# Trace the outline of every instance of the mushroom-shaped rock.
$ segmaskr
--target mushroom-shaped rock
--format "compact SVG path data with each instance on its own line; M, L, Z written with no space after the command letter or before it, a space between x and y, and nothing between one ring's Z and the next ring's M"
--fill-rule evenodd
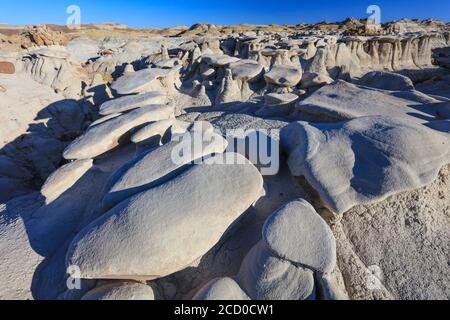
M112 300L116 301L135 300L155 300L153 289L149 286L142 283L132 282L114 282L94 288L83 296L81 300Z
M78 138L67 147L63 154L64 158L69 160L82 159L92 159L114 148L119 145L119 139L132 129L146 123L172 118L175 110L172 106L150 105L150 106L143 107L90 128L87 132Z
M327 273L332 272L336 264L336 244L334 236L330 228L309 203L304 200L299 200L289 203L274 213L266 222L263 228L263 239L267 245L278 257L306 267L321 273Z
M227 147L227 141L220 135L210 132L187 133L181 137L181 141L172 141L144 155L141 155L132 160L113 174L107 184L106 188L107 192L104 197L103 202L105 208L110 208L120 202L133 195L161 184L179 174L193 161L201 159L205 156L216 153L223 153Z
M130 94L143 93L150 90L154 81L158 79L162 79L174 73L178 72L180 66L175 68L169 69L154 68L144 69L131 74L126 74L119 78L112 84L111 88L115 90L118 94L123 95Z
M202 57L202 62L215 67L220 67L225 66L238 61L241 59L234 57L232 57L227 55L219 54L204 54Z
M181 65L181 60L177 58L170 58L172 59L165 60L161 60L154 63L155 66L159 68L168 69L174 68L175 67Z
M285 65L275 64L269 72L264 75L267 83L276 85L282 87L292 87L297 85L301 81L302 77L302 71L300 67Z
M89 159L87 160L80 160L72 162L63 166L53 173L46 181L41 189L41 193L46 199L46 205L52 202L76 183L92 166L93 160Z
M309 124L305 122L295 122L282 129L281 136L282 145L289 151L288 163L293 176L304 176L309 183L319 194L321 199L327 207L338 213L343 213L356 205L380 201L393 194L423 187L435 180L442 166L450 162L450 141L448 136L437 131L404 119L384 116L369 116L334 124Z
M196 165L176 178L160 186L141 193L124 201L86 227L75 237L67 253L66 265L78 265L81 278L151 280L167 276L185 268L204 255L217 244L227 230L262 194L263 180L257 168L238 154L232 154L241 164L223 164L223 155L213 156L208 163Z
M249 296L253 300L304 300L310 297L314 291L314 284L313 271L295 266L288 261L280 259L272 255L270 250L262 240L258 244L253 247L247 255L242 264L237 280L241 287Z
M311 88L320 87L333 83L334 81L329 75L325 74L321 74L309 72L307 72L303 74L302 79L300 85L301 88L306 89Z
M263 107L255 113L259 116L276 117L286 116L295 111L295 106L299 96L295 94L289 93L279 94L275 93L271 93L264 96L265 103Z
M108 115L117 113L121 113L127 111L139 108L147 105L164 104L166 101L166 97L163 93L157 92L150 92L142 94L122 97L112 100L108 101L102 104L99 109L99 113L102 115Z
M158 121L150 124L146 126L138 131L131 137L131 141L136 144L145 141L154 137L157 136L163 137L165 134L170 128L174 123L176 121L174 117L173 119L170 119Z
M358 82L358 84L364 86L380 89L394 91L403 91L414 90L414 85L411 79L407 77L400 74L393 73L381 71L375 71L365 74Z
M250 300L246 293L241 289L239 285L234 279L226 277L227 278L220 278L214 279L209 282L199 290L193 298L193 300L207 300L211 301L218 300L222 300L241 301Z
M240 80L251 82L259 80L262 76L264 72L264 67L256 61L252 60L241 60L230 64L230 68L234 79L242 79Z

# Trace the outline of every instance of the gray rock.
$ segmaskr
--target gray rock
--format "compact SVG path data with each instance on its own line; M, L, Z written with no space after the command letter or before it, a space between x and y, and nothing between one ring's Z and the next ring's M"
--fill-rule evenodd
M272 84L283 87L292 87L298 84L302 78L302 70L300 66L283 65L275 64L269 72L264 75L267 83Z
M253 300L305 300L313 294L314 288L314 280L312 271L295 266L287 261L274 257L262 241L255 245L251 250L243 261L237 280L241 287L249 296Z
M181 141L172 141L150 152L144 156L139 156L137 162L133 161L117 171L110 179L105 189L107 190L103 202L105 208L110 208L129 197L133 195L151 188L173 178L187 167L184 167L193 161L214 153L223 153L227 147L227 141L221 136L216 134L206 135L199 134L183 136ZM184 149L191 152L178 159L174 159ZM201 149L193 145L197 142L201 143Z
M151 90L151 87L154 81L158 79L162 79L174 74L179 71L179 67L170 69L150 68L141 70L134 73L124 75L118 79L112 84L111 88L115 90L118 94L123 95L141 93Z
M63 166L56 171L48 178L44 184L41 189L41 193L46 199L46 205L52 202L71 187L91 168L93 164L93 160L89 159L90 160L80 160L72 162Z
M336 245L334 237L329 227L310 204L304 200L298 200L287 204L272 215L266 222L263 228L263 238L267 246L281 259L288 260L296 264L300 264L321 273L328 273L332 272L336 264Z
M239 301L250 300L246 293L241 289L238 283L234 279L230 278L218 278L212 280L200 289L193 298L193 300L207 300L211 301L216 300L235 300Z
M441 167L450 162L450 142L448 136L437 131L404 119L379 116L370 116L335 124L309 124L305 122L292 123L282 130L281 141L289 153L288 163L293 176L304 176L311 186L316 190L327 207L336 212L343 213L355 205L380 201L393 194L422 187L430 183L436 178Z
M149 92L143 94L127 96L122 97L112 100L103 103L100 107L99 113L106 116L111 114L120 113L134 109L149 105L158 105L166 103L166 97L163 93L157 92Z
M160 186L141 193L121 203L85 228L74 239L67 253L67 265L76 265L80 267L82 278L151 280L167 276L185 268L208 252L213 246L217 244L226 231L261 195L263 188L263 180L257 169L245 159L237 155L233 155L246 164L227 165L211 163L224 158L220 155L212 158L208 164L197 165L176 178Z
M90 128L87 132L78 138L67 147L63 154L64 158L69 160L82 159L89 159L94 158L114 148L119 145L119 139L132 129L146 123L167 119L173 117L174 109L172 106L151 105L143 107L98 125Z

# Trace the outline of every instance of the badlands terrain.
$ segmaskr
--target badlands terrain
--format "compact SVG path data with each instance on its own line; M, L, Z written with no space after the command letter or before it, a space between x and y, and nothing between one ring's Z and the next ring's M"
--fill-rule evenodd
M403 20L374 26L361 19L349 19L338 23L324 22L312 25L257 26L253 25L225 26L201 24L164 29L133 29L115 24L83 25L78 31L54 25L23 27L0 25L0 237L0 299L112 300L117 299L169 300L174 299L304 300L389 299L449 299L450 187L450 24L434 20ZM182 158L173 161L181 149Z

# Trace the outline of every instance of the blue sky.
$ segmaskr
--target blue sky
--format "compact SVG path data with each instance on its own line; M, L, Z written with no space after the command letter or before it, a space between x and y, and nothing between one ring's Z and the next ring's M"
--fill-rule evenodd
M49 23L64 24L67 18L66 9L69 5L76 4L81 8L81 15L82 23L108 22L117 22L126 24L132 27L165 27L179 25L191 25L195 23L234 24L244 23L265 24L295 24L304 22L309 23L326 20L331 21L340 21L347 17L366 17L366 8L373 3L380 6L382 10L382 21L396 20L402 17L423 19L432 17L446 21L450 21L450 0L330 0L220 0L216 1L194 0L89 0L53 1L31 0L0 0L0 23L6 23L22 25L26 24Z

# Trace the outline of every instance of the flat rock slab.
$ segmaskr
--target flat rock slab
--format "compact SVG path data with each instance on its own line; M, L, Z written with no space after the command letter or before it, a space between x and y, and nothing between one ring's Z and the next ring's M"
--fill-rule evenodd
M220 278L214 279L209 282L199 290L193 298L193 300L214 301L222 300L241 301L250 300L246 293L242 290L237 282L234 279L226 277L228 278Z
M81 278L92 279L116 279L151 280L163 277L184 269L201 257L217 244L226 231L260 196L263 189L263 180L257 169L243 157L233 155L245 164L226 165L212 163L223 159L223 154L212 158L212 162L195 166L174 179L160 186L141 193L121 203L85 228L74 239L68 251L66 264L80 266Z
M336 83L323 87L304 100L300 101L297 105L298 110L314 117L317 121L328 122L334 122L353 119L366 116L377 115L406 118L422 123L435 119L435 115L432 109L419 102L396 97L380 91L362 88L344 81L337 81Z
M154 80L161 79L166 77L177 72L180 69L178 68L167 69L155 68L150 68L141 70L134 73L124 75L116 80L112 85L111 88L115 90L118 94L123 95L141 93L148 91L152 84Z
M283 87L292 87L296 85L301 81L302 77L302 71L300 67L293 66L287 65L283 65L275 64L269 72L264 75L267 83L272 84Z
M153 289L149 286L142 283L128 282L119 282L117 283L112 283L97 287L87 293L83 296L81 300L102 301L108 300L115 301L138 300L155 300Z
M175 110L172 106L151 105L143 107L126 114L119 116L108 121L90 128L87 132L78 138L67 147L63 154L64 158L69 160L84 159L91 159L103 154L119 145L120 138L134 128L147 123L172 118Z
M147 105L164 104L166 101L166 95L162 93L158 92L149 92L142 94L122 97L112 100L108 101L104 103L100 106L99 113L106 116L111 114L120 113L142 107Z
M46 199L46 204L49 204L70 188L91 168L93 164L93 160L89 159L87 160L78 160L65 165L60 168L51 175L46 181L41 189L41 193Z
M238 61L241 59L234 57L232 57L227 55L219 54L204 54L202 57L202 62L215 67L220 67L225 66Z
M252 300L304 300L308 298L313 294L314 288L314 284L313 271L295 266L288 261L274 257L263 241L261 241L251 249L244 260L236 280Z
M200 134L183 136L181 141L172 141L154 150L143 156L139 156L114 173L107 184L105 196L103 202L105 208L110 208L129 197L133 195L151 188L168 180L179 174L183 170L185 166L195 160L214 153L223 153L227 147L227 142L222 136L215 134L211 134L203 140L206 135ZM190 153L184 154L179 158L179 153L185 150ZM197 142L201 143L196 148L193 144Z
M282 144L289 152L288 163L293 176L304 176L312 187L316 190L327 207L338 213L343 213L356 205L380 201L393 194L422 187L435 180L440 169L450 161L450 141L448 136L437 131L404 119L379 116L370 116L335 124L309 124L305 122L292 123L283 129L281 133Z
M298 200L287 204L272 215L266 222L263 228L263 239L267 245L279 258L303 265L312 270L322 273L329 273L333 271L336 265L336 243L332 231L311 205L304 200Z

